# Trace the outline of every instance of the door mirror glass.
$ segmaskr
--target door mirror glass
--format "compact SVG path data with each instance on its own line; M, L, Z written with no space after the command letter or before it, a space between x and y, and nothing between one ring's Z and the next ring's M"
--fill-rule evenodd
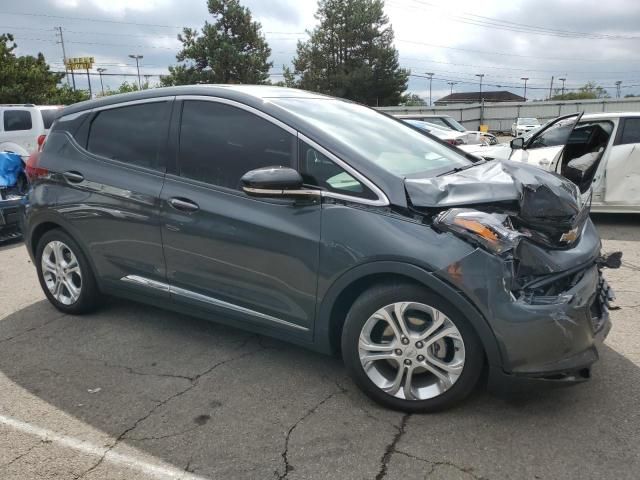
M510 145L512 149L523 149L524 145L524 140L522 137L518 137L511 140Z
M285 196L297 193L299 195L303 185L303 178L296 170L288 167L275 166L255 169L248 172L242 176L240 181L244 192L253 196Z

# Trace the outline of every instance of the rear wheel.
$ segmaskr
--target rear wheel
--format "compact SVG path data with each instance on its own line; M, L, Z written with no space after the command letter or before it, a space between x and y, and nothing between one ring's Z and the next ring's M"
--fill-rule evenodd
M93 273L87 260L77 243L67 234L61 230L55 229L45 233L38 243L36 254L36 266L40 283L45 294L49 300L57 309L67 313L80 314L94 309L98 303L99 293Z
M360 388L374 400L389 407L410 412L428 412L446 408L469 395L477 383L482 371L484 358L481 344L477 335L467 320L449 304L423 287L411 284L391 284L377 286L363 293L354 303L347 317L343 331L342 342L343 357L348 370Z

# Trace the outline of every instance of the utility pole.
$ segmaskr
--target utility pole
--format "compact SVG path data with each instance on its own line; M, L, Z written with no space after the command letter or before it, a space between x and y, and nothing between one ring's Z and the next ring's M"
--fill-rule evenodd
M560 81L562 81L562 86L561 93L564 98L565 90L565 85L566 77L562 77L564 78L559 78Z
M135 54L130 54L129 57L136 60L137 74L138 78L139 90L142 90L142 86L140 77L139 60L143 58L143 55Z
M104 88L103 84L102 73L106 71L108 69L104 68L97 68L97 70L99 74L101 89L102 94L104 97Z
M432 80L434 73L432 72L426 72L425 74L428 76L429 80L429 105L432 106Z
M482 103L482 86L483 78L485 74L476 74L474 75L480 78L480 84L479 99L479 103Z
M61 44L63 56L63 62L65 66L65 77L68 85L70 84L68 75L66 51L65 48L63 36L62 27L58 26L53 29L56 30L56 36L59 36L60 40L56 42ZM75 79L74 74L72 69L71 72L73 83L73 88L75 91Z
M453 86L459 82L455 82L451 81L446 83L451 86L450 87L450 95L454 94L453 93Z
M522 79L524 82L524 92L523 96L526 103L526 98L527 82L529 79L529 77L521 77L521 81Z
M89 68L86 68L86 73L88 82L89 94L89 99L92 99L92 90L91 81L90 77Z
M551 77L551 78L549 94L549 99L551 99L552 95L553 84L554 80L554 76Z
M616 88L616 98L620 98L621 96L621 83L623 82L619 80L615 82Z

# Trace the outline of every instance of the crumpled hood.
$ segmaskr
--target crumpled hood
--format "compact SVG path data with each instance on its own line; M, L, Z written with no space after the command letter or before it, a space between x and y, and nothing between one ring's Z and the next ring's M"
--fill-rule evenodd
M564 224L573 224L576 217L582 209L578 188L569 180L531 165L504 160L495 160L475 166L457 173L431 178L405 179L405 185L408 197L413 206L419 208L435 208L440 209L463 206L484 205L502 202L509 202L518 205L518 217L529 224L551 219Z

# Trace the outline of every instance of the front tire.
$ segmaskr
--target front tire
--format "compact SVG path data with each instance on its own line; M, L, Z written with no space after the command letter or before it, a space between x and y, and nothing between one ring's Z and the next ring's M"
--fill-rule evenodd
M38 276L42 288L49 301L60 311L71 314L80 314L88 312L98 307L99 292L91 266L77 243L65 232L59 229L47 231L38 242L35 259Z
M387 407L408 412L431 412L448 408L468 396L473 390L481 375L484 363L484 355L481 343L475 331L466 318L447 302L422 286L407 283L380 284L364 292L353 304L347 316L342 335L342 349L345 365L356 384L372 399Z

